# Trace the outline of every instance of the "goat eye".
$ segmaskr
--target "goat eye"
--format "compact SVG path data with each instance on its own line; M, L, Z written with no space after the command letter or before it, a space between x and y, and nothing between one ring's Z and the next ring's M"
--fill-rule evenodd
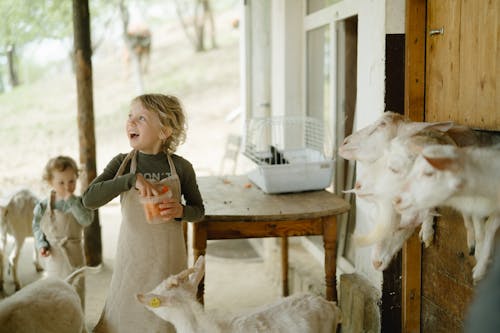
M382 121L379 126L382 127L384 127L388 124L384 121Z
M423 171L423 176L428 177L430 177L434 175L434 172L430 171L425 171L424 173Z

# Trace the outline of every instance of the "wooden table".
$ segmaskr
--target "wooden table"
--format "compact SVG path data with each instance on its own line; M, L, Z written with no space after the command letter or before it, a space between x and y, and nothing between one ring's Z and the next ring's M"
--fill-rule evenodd
M266 194L248 180L247 176L232 176L222 177L209 176L198 178L198 184L205 204L205 217L203 221L193 224L193 252L195 260L206 253L207 240L276 237L282 237L282 256L284 293L287 294L288 249L287 236L322 235L324 240L325 264L326 298L330 300L337 300L336 284L336 252L337 230L336 216L348 211L350 207L348 203L336 195L324 190L274 195ZM199 284L198 299L203 303L204 281Z

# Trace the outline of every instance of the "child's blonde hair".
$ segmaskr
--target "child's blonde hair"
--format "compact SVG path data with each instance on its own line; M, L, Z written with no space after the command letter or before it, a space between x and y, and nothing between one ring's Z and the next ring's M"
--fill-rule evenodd
M53 172L56 171L62 172L69 168L75 172L77 178L79 174L79 170L76 163L72 158L68 156L64 156L60 155L49 160L45 167L43 175L43 179L47 182L51 182L53 178Z
M140 102L145 109L158 114L161 123L162 129L170 129L172 132L170 136L162 143L162 150L168 154L174 153L179 145L184 142L186 135L186 128L185 115L181 104L178 98L172 95L154 94L145 94L135 97L132 101L132 103L136 102Z

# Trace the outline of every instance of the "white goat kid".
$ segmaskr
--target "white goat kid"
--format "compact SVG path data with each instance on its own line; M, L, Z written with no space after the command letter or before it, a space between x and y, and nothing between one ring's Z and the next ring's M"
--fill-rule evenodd
M400 218L394 211L392 201L395 192L387 188L392 186L396 190L399 185L393 182L383 182L379 181L380 174L385 172L388 163L390 142L397 137L402 139L411 137L423 131L433 131L448 132L455 127L452 122L427 123L421 122L411 122L401 115L391 112L386 112L372 124L352 134L345 139L343 144L339 149L339 155L346 159L356 160L365 166L365 172L360 175L354 189L350 191L354 193L360 198L375 204L377 213L373 219L375 226L367 235L356 235L356 244L360 246L368 246L376 243L386 235L388 230L400 224ZM422 225L420 236L427 246L432 242L433 234L433 218L422 213L406 217L410 220L414 220L417 216L425 219L415 225ZM380 191L375 187L385 187Z
M203 307L196 299L196 293L198 285L204 274L204 257L200 256L193 267L186 270L165 280L149 293L136 295L137 299L148 309L161 318L173 324L178 332L189 333L216 333L271 332L304 333L311 332L320 333L335 332L341 316L339 308L332 302L326 301L323 297L306 294L300 294L284 298L275 303L256 309L252 312L238 315L231 318L215 319L204 311Z
M395 206L400 211L414 211L439 206L449 206L461 212L465 217L471 217L476 233L476 241L480 240L476 248L478 252L476 256L477 262L473 270L473 278L475 282L481 279L484 275L493 250L495 233L500 224L500 208L497 201L500 187L500 179L497 174L500 169L500 150L489 148L459 148L452 146L430 146L425 148L416 160L400 195L395 198ZM481 224L481 220L485 220L484 231Z
M338 150L339 155L345 159L358 161L362 163L372 163L380 158L391 140L398 135L398 129L408 122L402 115L389 111L382 114L375 122L353 133L344 139L343 143Z
M452 122L413 122L398 113L387 111L382 114L378 119L371 124L353 133L344 139L343 143L338 150L339 155L345 159L350 160L355 160L364 164L372 163L383 156L385 150L389 145L390 141L396 137L408 137L422 131L431 129L444 132L459 146L465 146L477 144L478 140L473 131L464 126L456 125Z
M7 235L11 235L14 239L14 247L9 257L9 267L15 286L15 291L21 288L17 273L17 267L21 249L27 237L33 237L32 230L33 210L38 200L36 196L28 190L24 189L18 191L0 203L0 291L3 290L3 257L6 253ZM42 267L39 263L39 257L38 252L34 245L34 255L33 253L35 267L37 271L41 271Z
M420 236L427 248L431 243L433 236L433 218L435 214L433 210L427 209L416 212L408 212L401 215L394 210L392 202L394 198L400 191L404 183L406 175L410 170L415 159L424 146L432 144L454 143L447 135L437 131L424 131L409 137L397 137L392 140L388 149L386 149L384 158L385 164L379 166L376 179L371 181L367 189L361 180L357 182L355 192L358 196L372 200L383 214L379 214L379 220L371 234L360 236L356 239L358 245L375 244L372 250L372 262L375 269L383 270L387 267L391 259L402 247L404 243L412 234L416 227L422 225Z
M86 333L85 320L79 297L74 287L75 281L77 281L82 270L73 273L64 280L53 277L49 277L38 280L28 285L19 291L8 297L0 302L0 333L31 333L35 332L40 333Z

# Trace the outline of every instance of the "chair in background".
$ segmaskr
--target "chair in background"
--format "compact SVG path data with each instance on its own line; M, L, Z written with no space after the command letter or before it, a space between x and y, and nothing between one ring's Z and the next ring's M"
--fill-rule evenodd
M238 157L241 147L241 143L242 139L240 135L233 134L229 134L226 141L225 153L221 160L219 171L219 175L227 174L234 175L236 170ZM230 172L227 171L230 170Z

